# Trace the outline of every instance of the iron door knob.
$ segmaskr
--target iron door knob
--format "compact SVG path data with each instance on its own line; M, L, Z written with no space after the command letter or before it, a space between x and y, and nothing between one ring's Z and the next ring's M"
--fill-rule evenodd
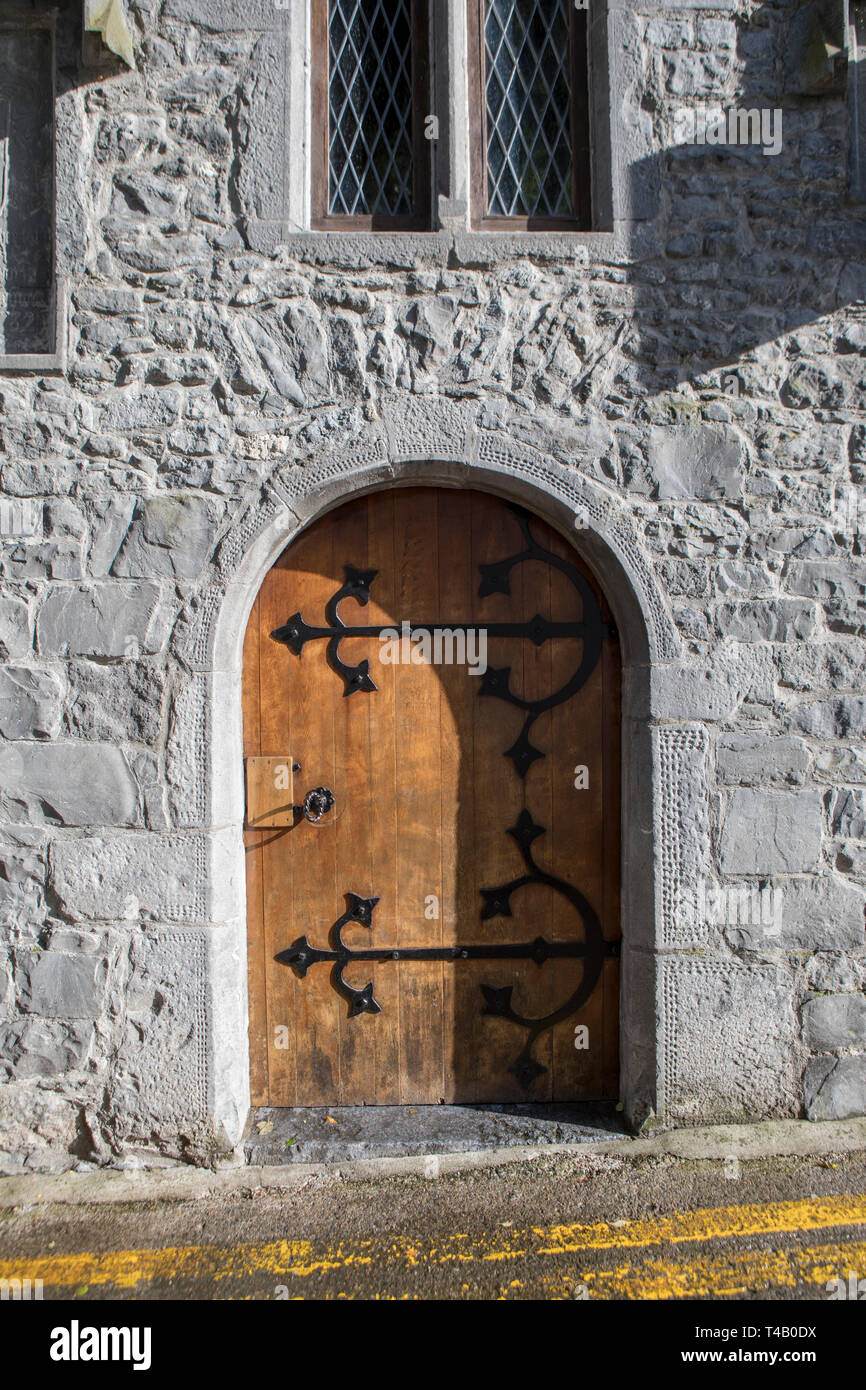
M306 795L300 808L305 819L312 824L317 824L335 806L335 798L333 793L329 788L319 787L309 791Z

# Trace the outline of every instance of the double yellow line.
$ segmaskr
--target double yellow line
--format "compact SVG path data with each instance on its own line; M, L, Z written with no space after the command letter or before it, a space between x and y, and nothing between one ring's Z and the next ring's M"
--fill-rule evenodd
M193 1245L102 1253L63 1254L0 1261L0 1279L41 1279L46 1290L110 1286L120 1291L135 1289L154 1281L191 1280L213 1283L216 1296L232 1297L243 1281L262 1276L287 1284L316 1274L362 1267L394 1271L395 1267L442 1266L585 1255L599 1251L651 1251L653 1247L831 1229L840 1232L866 1225L866 1194L847 1194L794 1201L711 1208L624 1221L494 1230L474 1235L455 1233L434 1242L425 1237L406 1235L392 1241L373 1239L317 1246L309 1241L279 1241L228 1246ZM579 1279L592 1297L661 1299L724 1296L753 1289L821 1284L852 1271L866 1276L866 1242L839 1241L814 1247L770 1248L697 1257L685 1262L650 1257L636 1263L618 1261L613 1269L581 1269L578 1262L569 1259L569 1279L563 1282L564 1272L528 1280L569 1297L569 1285Z

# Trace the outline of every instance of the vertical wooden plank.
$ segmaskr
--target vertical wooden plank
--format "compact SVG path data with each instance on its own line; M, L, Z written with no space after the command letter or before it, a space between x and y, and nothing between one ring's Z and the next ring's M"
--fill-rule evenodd
M397 667L381 662L378 652L368 651L372 672L378 691L369 700L369 763L372 879L371 894L380 898L374 913L373 945L378 949L395 949L398 944L397 907L397 876L398 758L396 716ZM375 995L383 1013L364 1020L368 1025L369 1047L375 1070L375 1081L368 1103L399 1104L401 1100L401 1024L398 968L393 962L373 963L371 970ZM365 501L368 509L368 566L379 571L370 592L369 625L400 627L394 558L394 495L391 491L372 495Z
M266 1041L268 1056L270 1104L281 1106L296 1104L295 980L292 971L274 960L276 953L292 943L291 905L293 900L291 852L292 831L261 831L263 917L264 921L264 975L267 994ZM288 559L282 557L269 573L259 597L259 682L261 749L263 756L286 756L292 754L289 690L289 654L286 648L274 642L270 634L290 616Z
M517 736L522 722L520 710L493 696L472 694L473 775L475 788L472 833L473 914L470 920L461 924L461 944L507 944L520 940L524 893L517 893L512 900L513 916L497 916L482 920L483 892L508 883L523 873L521 856L507 829L515 825L523 805L523 785L512 762L503 755ZM456 967L455 993L458 1000L459 1064L455 1084L459 1098L466 1101L521 1101L527 1096L510 1070L525 1040L521 1030L509 1021L484 1013L483 985L496 989L513 986L517 1005L522 966L512 961L466 961ZM472 618L477 627L487 630L490 624L516 621L522 589L519 573L513 571L512 594L479 595L480 566L504 560L524 547L514 516L500 500L476 493L469 495L473 589ZM523 676L523 640L516 638L488 639L489 669L512 668L512 689L519 690Z
M335 706L343 697L343 683L327 662L327 642L310 641L299 657L289 654L290 674L288 689L295 756L302 769L294 776L300 799L311 787L333 785ZM328 967L318 966L294 984L297 1089L303 1105L337 1105L340 1097L340 1014L347 1008L344 1000L332 989ZM292 867L290 900L283 903L283 914L293 922L286 944L303 935L320 948L328 944L331 928L344 909L343 887L337 880L335 819L331 816L319 826L302 821L289 833ZM343 582L343 568L335 553L335 536L339 522L331 513L298 540L292 550L289 590L281 620L298 611L311 625L324 622L326 604Z
M602 817L604 794L602 659L581 691L551 712L555 766L552 843L556 873L577 888L586 898L604 925ZM603 1008L603 981L599 980L592 995L580 1012L558 1026L554 1035L555 1099L600 1096L602 1087L604 1045ZM565 576L557 575L553 584L552 618L559 621L582 620L584 609L579 595ZM555 641L553 689L566 683L582 659L582 644L571 640ZM557 900L557 937L585 940L583 925L566 899ZM586 570L571 547L549 527L544 527L547 547L576 566L590 583ZM583 962L565 962L561 971L562 997L566 998L583 983ZM575 1045L577 1027L587 1027L589 1047L578 1050ZM584 790L575 786L577 767L587 767L589 784Z
M479 699L481 677L470 675L467 665L440 665L439 674L442 740L440 755L442 874L440 909L441 944L447 947L478 942L480 933L479 901L476 895L474 852L475 776L473 756L474 712ZM439 568L437 620L444 629L459 621L471 621L477 578L471 564L471 495L458 490L442 490L438 495ZM476 982L465 979L463 963L448 963L443 968L444 1051L443 1060L445 1098L450 1104L469 1093L474 1060L468 1050L462 1015L468 1009L480 1012L481 995Z
M402 664L397 667L397 824L398 852L397 929L400 947L422 947L436 940L439 924L425 920L423 903L430 894L441 896L440 717L439 681L434 666ZM443 1099L443 996L441 963L421 961L397 964L400 997L402 1102L435 1103ZM416 490L395 492L394 560L399 613L406 622L426 622L437 592L438 530L436 514Z

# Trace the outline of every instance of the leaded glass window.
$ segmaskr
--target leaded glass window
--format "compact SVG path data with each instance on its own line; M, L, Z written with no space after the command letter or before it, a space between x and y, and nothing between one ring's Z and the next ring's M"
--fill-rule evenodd
M327 91L325 115L327 126L324 215L332 219L369 219L371 225L408 224L418 219L424 194L423 141L419 160L419 119L423 121L423 79L426 60L426 5L417 0L323 0L327 30Z
M530 223L584 222L588 212L587 49L586 12L577 10L573 0L480 0L479 29L479 81L481 89L484 174L482 217L520 219Z

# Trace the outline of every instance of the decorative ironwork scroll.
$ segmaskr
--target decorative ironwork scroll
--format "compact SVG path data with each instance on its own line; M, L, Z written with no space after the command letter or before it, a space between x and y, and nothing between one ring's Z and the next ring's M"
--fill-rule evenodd
M524 550L499 562L480 566L481 580L478 597L511 593L511 574L518 566L535 560L561 572L581 596L583 617L580 622L555 622L537 615L524 623L442 622L412 622L412 632L434 633L437 629L468 633L482 627L489 640L498 638L527 639L539 647L555 638L582 639L583 649L577 670L561 688L544 698L526 701L511 690L511 668L489 668L482 677L478 694L506 701L525 713L524 724L515 742L506 752L523 778L535 761L545 755L530 742L530 729L543 713L570 700L586 683L597 666L606 629L596 598L588 582L573 564L545 548L531 535L529 514L522 508L512 506L526 544ZM344 682L344 696L377 691L367 658L356 665L345 664L340 655L341 642L349 637L377 639L394 630L394 624L356 626L345 625L338 611L342 600L350 598L367 607L378 570L361 570L347 564L344 583L329 600L325 608L326 626L310 626L299 611L271 635L300 657L307 642L327 640L329 662Z
M541 937L523 943L458 945L452 947L353 949L342 938L343 929L352 922L372 930L374 911L380 898L363 898L351 892L346 894L347 909L331 928L329 949L316 948L304 935L275 957L278 961L292 967L302 979L315 964L332 963L332 986L349 1004L349 1017L381 1012L372 981L359 990L346 981L344 971L355 962L498 960L531 960L539 967L554 959L583 959L584 967L580 986L556 1011L538 1019L526 1018L512 1006L513 986L498 988L483 983L484 1013L509 1020L527 1031L527 1040L510 1069L525 1090L547 1069L532 1056L532 1047L540 1035L578 1012L591 995L599 979L605 957L619 955L619 942L605 942L597 915L584 896L571 885L539 868L532 857L532 843L545 832L525 810L508 833L516 840L524 859L527 873L499 887L483 890L482 920L511 915L511 895L534 884L551 888L569 901L583 920L584 940L552 943Z
M509 1069L516 1077L525 1090L529 1090L534 1080L547 1069L532 1056L532 1049L538 1037L559 1023L578 1013L591 996L600 978L605 956L619 955L619 942L605 942L597 914L583 894L572 885L540 868L535 862L532 850L533 842L546 832L535 823L530 813L524 809L514 827L507 830L520 848L526 868L525 874L499 887L481 890L484 904L481 914L482 920L512 915L511 896L522 889L534 885L548 887L567 899L582 918L585 939L569 952L560 947L555 954L583 957L584 965L581 984L560 1007L544 1017L533 1019L520 1014L512 1005L513 986L498 988L482 984L486 1005L483 1013L508 1020L527 1031L526 1041L518 1057Z
M498 563L481 565L482 582L478 594L483 598L495 593L509 595L512 570L530 561L542 562L566 576L581 597L583 621L571 624L554 624L536 616L525 627L523 634L539 647L552 636L582 637L583 647L580 664L570 680L550 696L531 702L512 693L510 668L488 669L483 678L480 695L498 697L524 711L526 716L523 727L515 743L506 752L523 778L533 763L545 755L530 742L529 734L534 722L545 712L568 701L582 689L597 666L606 630L596 598L589 583L572 563L558 556L535 541L530 531L530 516L523 508L512 506L527 546L523 551ZM488 636L497 635L494 627L488 627Z

